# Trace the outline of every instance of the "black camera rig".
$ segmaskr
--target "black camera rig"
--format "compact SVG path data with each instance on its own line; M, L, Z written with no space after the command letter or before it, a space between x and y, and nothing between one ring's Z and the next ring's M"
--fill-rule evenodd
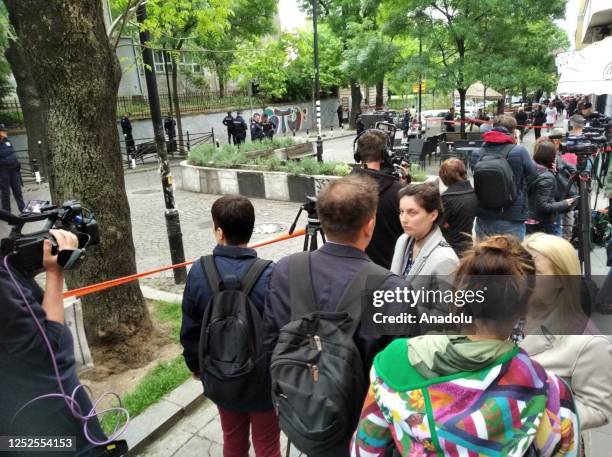
M85 249L89 246L98 244L100 240L98 225L92 213L83 208L79 201L71 200L63 203L60 207L51 205L47 202L37 201L31 201L22 214L17 216L0 209L0 220L8 223L12 228L9 236L0 241L0 256L11 256L11 265L26 277L32 277L43 271L43 244L45 240L50 240L52 244L52 254L58 254L56 241L49 232L50 229L61 229L69 231L76 235L78 239L78 249L72 250L63 250L59 252L58 263L65 269L73 268L85 256ZM44 226L41 230L29 233L21 233L26 224L45 221Z

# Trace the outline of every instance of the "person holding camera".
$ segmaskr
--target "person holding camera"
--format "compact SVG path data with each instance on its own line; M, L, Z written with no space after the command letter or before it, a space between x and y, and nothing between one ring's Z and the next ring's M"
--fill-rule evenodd
M22 196L21 185L20 165L11 141L8 138L8 134L7 129L4 124L0 124L0 183L1 205L4 210L10 212L11 208L10 194L11 190L17 204L19 212L23 211L25 204Z
M353 173L368 176L374 179L378 185L379 197L376 214L376 224L371 241L365 251L373 262L387 269L390 268L396 240L403 232L399 219L399 206L398 193L401 188L400 182L391 175L381 171L381 166L387 153L386 142L386 133L374 130L368 130L357 139L357 149L355 155L355 160L363 164L363 168L355 168Z
M73 451L53 455L85 456L99 444L107 440L96 416L86 419L81 418L92 413L92 404L86 392L81 387L76 370L73 341L70 329L65 325L63 297L64 272L58 261L58 254L65 250L75 250L79 247L77 238L73 233L62 230L49 230L57 246L57 254L53 251L51 240L45 240L43 245L42 262L45 273L45 292L41 290L32 278L27 278L11 266L11 255L0 258L0 302L3 308L0 323L0 409L0 436L71 437L77 441Z
M577 197L568 198L563 200L557 200L558 193L557 186L557 181L554 174L557 155L555 145L551 142L545 141L537 144L534 153L534 160L536 164L537 175L530 183L528 187L529 218L526 223L526 232L530 234L537 232L542 232L550 234L555 234L555 222L558 215L569 210L577 201Z

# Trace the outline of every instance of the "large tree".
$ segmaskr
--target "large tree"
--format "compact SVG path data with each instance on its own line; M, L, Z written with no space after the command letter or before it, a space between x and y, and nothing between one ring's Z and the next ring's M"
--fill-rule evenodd
M227 0L227 6L231 13L227 19L227 27L221 34L199 33L194 43L202 49L201 57L207 65L215 72L218 81L220 98L225 96L225 89L229 76L230 66L235 62L235 53L241 44L275 32L273 18L277 11L277 0Z
M465 119L465 100L467 90L471 84L491 73L492 62L496 64L495 72L505 72L509 74L517 71L517 67L524 64L513 47L512 38L521 35L534 22L541 21L553 25L552 21L563 14L564 0L549 1L544 9L538 0L517 0L511 3L504 0L384 0L384 8L388 12L386 27L397 31L407 30L422 41L425 51L416 64L422 74L435 78L438 86L456 90L459 94L461 102L461 119ZM538 41L528 46L539 46ZM406 64L414 66L414 61Z
M147 0L148 19L142 27L150 31L154 42L147 45L160 47L167 51L171 58L172 66L172 84L174 112L177 121L179 149L184 150L182 130L182 124L178 93L178 72L181 53L188 50L198 36L208 36L217 42L227 29L228 25L228 17L231 13L225 0Z
M66 280L69 289L135 273L136 269L129 208L126 194L119 142L116 130L116 97L120 76L118 61L106 35L101 2L97 0L5 0L14 32L16 45L42 102L41 107L45 117L51 168L54 177L51 187L52 200L57 203L72 198L80 199L84 206L94 212L101 230L100 246L90 248L86 262L76 270L68 272ZM90 344L99 347L107 347L125 362L143 359L140 342L150 334L151 322L137 281L99 293L83 297L85 326Z

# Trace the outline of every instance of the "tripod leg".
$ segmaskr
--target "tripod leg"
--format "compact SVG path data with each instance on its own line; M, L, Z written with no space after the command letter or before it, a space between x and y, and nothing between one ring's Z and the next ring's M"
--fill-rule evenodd
M579 183L580 207L579 215L580 219L579 244L579 250L581 255L581 259L583 263L583 274L587 279L591 279L591 263L590 259L591 245L591 212L589 198L590 200L590 194L585 180L580 179Z

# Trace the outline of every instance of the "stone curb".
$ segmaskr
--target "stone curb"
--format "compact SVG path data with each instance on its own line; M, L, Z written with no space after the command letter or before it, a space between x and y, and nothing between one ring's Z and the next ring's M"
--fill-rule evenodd
M201 382L190 379L174 390L130 421L125 433L119 438L127 441L129 449L128 456L135 456L147 446L164 433L195 408L202 404L206 399L203 394ZM181 295L158 290L147 286L140 286L145 298L153 300L161 300L176 303L181 303L182 299Z

